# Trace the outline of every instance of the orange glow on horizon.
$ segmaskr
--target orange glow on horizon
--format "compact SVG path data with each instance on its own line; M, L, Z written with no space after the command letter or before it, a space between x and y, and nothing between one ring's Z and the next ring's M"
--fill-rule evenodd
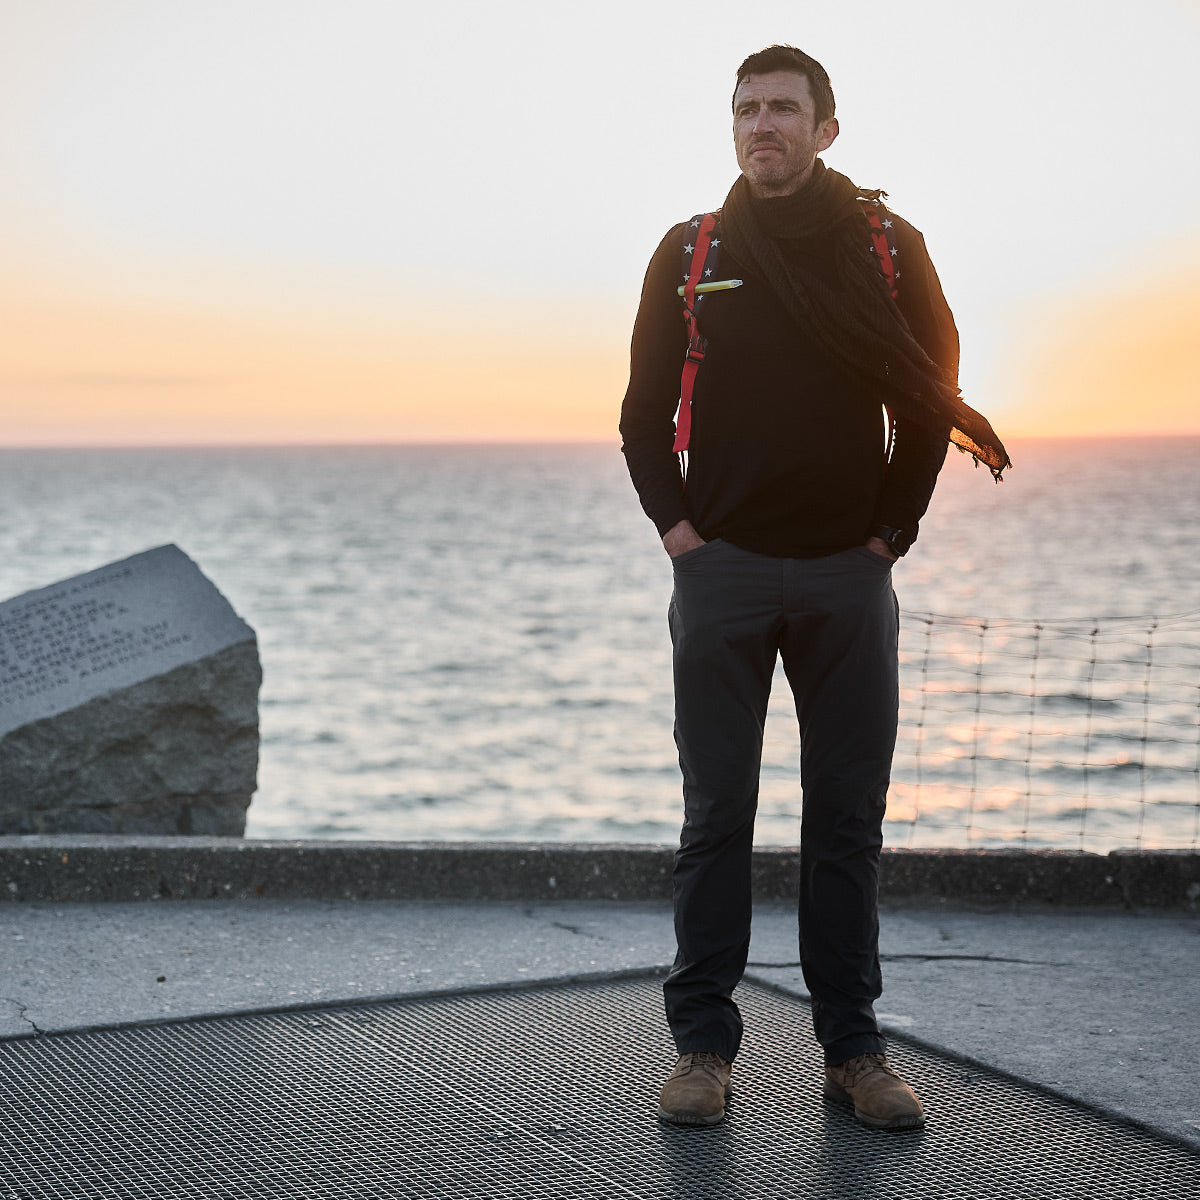
M1182 279L1118 295L1045 310L1039 316L1040 334L1018 367L1018 401L1003 418L1004 429L1011 436L1131 436L1200 434L1200 298L1191 275Z
M332 330L323 335L273 322L133 311L55 301L35 305L0 302L0 319L7 331L0 362L3 416L0 445L319 443L393 441L534 441L616 439L617 411L625 383L627 332L611 337L600 354L590 354L579 340L559 336L540 346L534 336L495 330L461 336L425 331L390 338Z

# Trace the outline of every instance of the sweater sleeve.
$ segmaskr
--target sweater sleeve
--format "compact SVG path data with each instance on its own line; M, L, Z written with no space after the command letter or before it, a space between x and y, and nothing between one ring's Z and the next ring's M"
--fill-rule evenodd
M957 377L959 361L959 338L955 323L921 233L892 213L896 228L898 305L913 334L932 360ZM909 420L895 419L893 451L875 511L874 523L905 529L915 537L930 500L948 449L948 438Z
M677 289L681 271L684 224L669 230L652 257L645 278L631 342L630 378L621 409L620 428L623 455L643 508L661 536L688 515L683 496L683 481L678 457L672 452L681 371L687 348L687 336Z

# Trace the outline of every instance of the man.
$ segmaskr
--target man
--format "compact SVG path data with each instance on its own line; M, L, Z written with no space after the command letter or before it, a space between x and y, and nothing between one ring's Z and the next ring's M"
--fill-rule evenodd
M773 46L748 57L738 72L733 101L734 146L741 173L718 215L705 281L727 284L703 296L680 288L701 248L699 219L669 231L649 264L632 341L630 381L621 412L623 448L634 485L673 563L674 589L670 610L676 705L675 734L683 777L685 818L673 876L677 956L664 988L667 1016L680 1058L660 1094L660 1116L681 1125L707 1125L721 1120L743 1024L732 994L745 969L750 933L750 861L765 713L777 654L781 656L794 697L801 738L800 952L818 1040L825 1050L825 1095L854 1105L858 1119L871 1127L902 1130L923 1124L921 1102L890 1066L872 1006L882 989L878 957L877 870L898 707L898 611L889 573L914 540L951 440L1000 476L1009 458L987 422L958 399L958 334L920 233L817 159L839 134L829 77L819 63L794 47ZM683 319L685 303L697 315L694 339ZM689 385L682 364L698 356Z

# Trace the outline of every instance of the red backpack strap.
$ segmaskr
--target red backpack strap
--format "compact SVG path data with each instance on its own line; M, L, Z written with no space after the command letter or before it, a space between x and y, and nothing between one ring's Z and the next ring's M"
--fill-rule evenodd
M860 196L859 201L871 230L872 245L893 300L898 298L898 281L900 273L896 259L898 252L891 235L893 224L880 197L883 193ZM884 454L884 461L889 463L894 448L895 420L891 412L885 407L888 425L888 434Z
M699 307L705 297L696 293L696 286L713 273L720 239L712 236L717 228L717 215L713 213L696 215L689 223L683 252L684 274L684 316L688 333L688 348L681 373L680 398L673 453L681 453L689 448L691 427L691 404L696 375L705 355L706 341L700 334L697 320Z
M893 299L898 298L898 287L899 271L895 260L898 252L891 233L894 223L888 215L888 211L879 198L859 196L859 201L871 229L872 246L879 261L881 270L887 282Z

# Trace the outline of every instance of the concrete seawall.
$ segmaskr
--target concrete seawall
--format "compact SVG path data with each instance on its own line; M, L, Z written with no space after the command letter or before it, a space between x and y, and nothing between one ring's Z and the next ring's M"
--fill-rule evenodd
M404 843L246 840L238 838L65 836L0 837L0 900L76 902L223 899L430 900L478 901L551 900L653 901L669 899L673 848L647 845L540 843ZM885 850L881 863L880 892L884 901L1196 910L1200 907L1200 854L1188 851L1116 851L1106 855L1062 850L946 850ZM799 854L791 848L761 848L753 854L753 887L757 900L791 900L796 894Z

